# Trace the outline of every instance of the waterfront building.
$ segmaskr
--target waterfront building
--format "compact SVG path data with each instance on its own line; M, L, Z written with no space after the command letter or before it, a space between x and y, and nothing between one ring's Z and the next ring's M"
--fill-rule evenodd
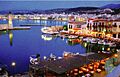
M105 34L111 34L109 35L115 38L120 38L120 20L118 19L112 20L114 19L104 19L100 18L102 19L94 18L96 19L91 18L89 20L88 18L87 25L87 29L91 31L98 32L99 34L99 36L105 36Z
M112 29L113 35L113 37L118 38L120 38L120 20L114 20Z
M74 22L68 22L68 31L74 33L80 31L82 30L80 29L84 29L84 26L83 25L87 23L83 22L78 22L72 21Z

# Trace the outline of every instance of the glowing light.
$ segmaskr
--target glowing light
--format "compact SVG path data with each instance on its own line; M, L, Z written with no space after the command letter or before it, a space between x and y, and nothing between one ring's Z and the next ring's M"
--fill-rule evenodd
M95 71L91 71L92 75L94 72Z
M79 71L79 73L83 73L83 71Z
M47 59L47 57L45 56L42 58Z
M108 51L110 51L110 48L107 48Z
M2 69L3 68L0 68L0 72Z
M86 42L84 46L85 46L86 48L87 44Z
M114 54L114 57L118 57L118 54Z
M101 69L97 69L97 72L101 72L102 70Z
M13 34L11 32L9 35L9 38L12 38L13 36Z
M12 61L11 66L16 66L16 64L17 63L13 62Z
M65 52L64 57L67 57L69 55L66 53Z
M78 75L78 73L74 73L74 75Z
M74 71L78 71L78 69L74 69Z

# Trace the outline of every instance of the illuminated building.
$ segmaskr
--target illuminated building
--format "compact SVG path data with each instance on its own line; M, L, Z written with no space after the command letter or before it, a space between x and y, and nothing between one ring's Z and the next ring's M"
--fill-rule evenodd
M91 31L98 32L100 33L98 34L105 34L103 35L107 34L111 34L114 38L120 38L120 20L119 19L115 20L105 19L88 19L87 25L87 29Z

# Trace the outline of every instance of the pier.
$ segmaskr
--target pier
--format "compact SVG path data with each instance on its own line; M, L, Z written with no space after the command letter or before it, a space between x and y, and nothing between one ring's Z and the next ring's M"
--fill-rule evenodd
M1 24L0 27L0 31L9 30L29 30L31 28L29 27L19 27L21 26L13 27L9 27L8 24Z

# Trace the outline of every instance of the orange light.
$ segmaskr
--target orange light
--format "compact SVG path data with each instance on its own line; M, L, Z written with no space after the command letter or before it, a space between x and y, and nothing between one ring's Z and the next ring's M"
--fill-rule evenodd
M104 59L106 60L110 59L108 58Z
M90 69L93 69L93 67L91 66L87 67Z
M105 64L105 62L103 61L101 61L101 64Z
M67 57L69 55L66 53L65 52L64 57Z
M79 71L79 73L83 73L83 71Z
M90 69L86 69L87 73L89 70Z
M118 54L114 54L114 57L118 57Z
M107 48L108 51L110 51L110 48Z

